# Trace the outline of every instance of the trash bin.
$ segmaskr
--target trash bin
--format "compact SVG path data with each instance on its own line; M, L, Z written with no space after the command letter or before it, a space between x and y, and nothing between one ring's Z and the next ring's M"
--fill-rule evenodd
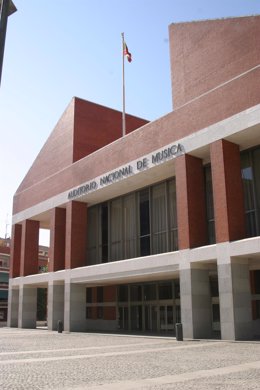
M176 333L176 340L179 341L183 341L183 334L182 323L176 323L175 327Z
M62 333L63 329L63 324L61 320L58 320L57 325L57 327L58 333Z

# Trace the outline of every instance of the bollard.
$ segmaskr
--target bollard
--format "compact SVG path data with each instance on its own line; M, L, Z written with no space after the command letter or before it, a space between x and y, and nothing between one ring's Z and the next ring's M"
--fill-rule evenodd
M58 333L62 333L63 329L63 324L61 320L58 320L57 325L57 327Z
M175 324L176 336L176 340L179 341L183 341L183 334L182 323L177 323Z

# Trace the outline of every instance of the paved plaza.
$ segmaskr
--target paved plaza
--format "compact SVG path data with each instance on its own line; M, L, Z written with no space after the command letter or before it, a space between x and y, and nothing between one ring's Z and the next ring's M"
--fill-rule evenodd
M0 389L23 390L60 389L116 390L127 389L180 390L253 389L260 389L260 341L237 342L194 340L177 341L173 338L81 333L59 333L40 329L34 330L0 328Z

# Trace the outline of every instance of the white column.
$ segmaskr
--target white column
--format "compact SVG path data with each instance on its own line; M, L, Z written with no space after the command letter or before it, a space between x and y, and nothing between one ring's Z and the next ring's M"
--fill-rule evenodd
M60 319L64 324L64 284L54 284L52 280L48 285L48 329L51 330L57 330L57 324Z
M232 269L232 276L234 309L235 321L235 333L236 339L247 339L253 337L253 331L251 298L250 283L250 277L248 261L247 259L237 261L235 258L231 265Z
M36 328L37 301L37 288L33 287L29 287L22 285L19 290L19 299L18 322L18 327L21 328Z
M231 259L229 255L228 249L223 243L218 246L218 257L217 261L218 267L219 296L220 306L221 334L222 339L234 340L239 339L247 339L252 337L252 322L251 301L250 284L248 260L236 258Z
M9 282L8 301L8 313L7 326L10 327L18 327L18 316L19 298L19 290L17 287L16 289L11 287L11 281Z
M65 292L64 297L65 295L64 308L64 331L86 331L86 289L85 285L66 282L65 285Z
M192 268L190 264L186 263L185 266L180 269L180 289L181 311L181 320L183 327L183 334L185 338L210 338L212 335L212 312L209 278L209 273L207 269L200 268L200 264L196 264L196 268Z

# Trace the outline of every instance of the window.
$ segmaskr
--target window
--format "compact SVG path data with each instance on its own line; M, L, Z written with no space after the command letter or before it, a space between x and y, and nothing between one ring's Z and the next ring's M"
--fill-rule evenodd
M174 178L173 180L169 181L168 184L168 212L169 218L168 216L169 230L169 251L174 251L178 250L178 234L177 219L177 215L176 194L176 182Z
M88 303L92 303L92 288L86 288L86 302Z
M216 276L210 276L210 285L211 297L217 297L219 296L218 281L218 277Z
M179 299L180 297L180 281L178 280L174 280L174 293L175 299Z
M260 165L260 148L259 148L241 153L241 169L243 185L244 193L244 200L246 219L246 232L248 237L252 237L260 234L260 179L259 175Z
M260 319L260 300L256 300L258 301L255 301L256 311L256 319Z
M123 198L123 216L124 226L123 230L124 236L124 245L123 243L124 258L131 258L136 257L136 249L137 229L136 206L136 193L131 193L133 194L128 195Z
M102 303L103 301L103 287L97 287L97 301L98 303Z
M122 232L122 198L118 198L118 199L112 201L111 204L111 221L110 225L111 227L110 231L111 237L111 258L113 261L120 260L123 258L122 247L122 241L123 237Z
M7 301L8 299L8 290L0 290L0 301Z
M1 284L5 284L7 286L9 282L9 274L7 273L0 273L0 282Z
M260 294L260 270L255 270L250 272L251 276L251 290L253 294Z
M208 165L204 167L205 184L206 198L206 209L207 221L208 239L208 243L213 245L216 241L215 234L215 227L214 208L213 199L212 178L211 167L212 166Z
M87 232L88 232L87 242L88 242L87 263L88 265L92 265L97 263L98 261L98 208L95 206L88 209L88 214L87 218L88 226Z
M101 209L101 258L103 263L106 263L108 260L108 207L107 202L106 204L102 204Z
M180 323L181 321L181 310L180 306L176 306L176 323Z
M86 310L86 319L91 319L92 317L92 308L91 307L87 307Z
M99 307L97 307L97 318L99 319L103 319L103 307L101 306Z
M145 284L144 287L144 300L147 301L156 300L156 284Z
M128 286L126 285L120 285L118 288L118 301L121 302L128 302Z
M152 187L152 233L153 231L152 240L152 254L162 253L167 251L167 231L166 208L166 183L162 183Z
M126 195L98 205L88 208L88 251L87 264L91 265L143 256L177 250L178 246L177 212L176 207L176 190L175 179L171 179L144 189Z
M159 299L161 300L172 299L173 297L173 292L172 283L170 282L165 283L159 284Z
M140 285L131 285L130 288L130 300L133 301L142 301L142 286Z
M220 311L219 304L213 304L212 307L212 318L213 322L220 322Z
M144 189L146 190L141 191L139 195L139 212L140 234L140 256L146 256L150 254L150 214L149 193L149 189Z

